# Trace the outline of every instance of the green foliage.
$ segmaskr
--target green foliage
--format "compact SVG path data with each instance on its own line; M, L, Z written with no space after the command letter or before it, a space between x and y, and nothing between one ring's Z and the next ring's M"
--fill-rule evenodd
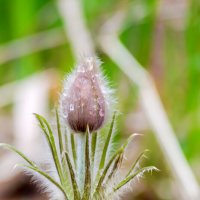
M59 147L56 146L55 137L49 124L44 117L37 114L35 115L44 134L48 143L51 153L57 172L59 178L59 182L56 181L54 177L52 177L35 163L27 158L25 155L11 146L6 144L0 144L0 147L3 147L15 152L27 162L27 164L22 164L21 166L37 173L54 185L63 193L65 200L80 200L103 199L112 199L116 192L125 186L129 182L146 171L157 169L154 167L148 167L140 169L136 166L139 162L144 154L144 151L139 156L125 177L120 182L116 180L112 182L111 179L115 180L115 176L120 176L120 168L127 145L131 142L135 135L132 135L110 158L108 152L112 146L111 144L114 137L111 137L114 133L113 129L115 120L116 112L113 116L108 133L103 141L98 140L97 134L101 134L101 132L95 133L90 133L88 128L86 134L78 134L68 133L71 139L65 142L64 132L62 134L58 112L56 111L58 141ZM84 176L83 181L83 192L78 183L78 169L82 169L81 174ZM85 149L79 155L76 142L79 137L81 143L78 144L82 146L80 149ZM100 158L96 148L101 143L105 144L100 150ZM95 167L96 160L99 166L97 171L95 174ZM72 190L74 194L70 194Z

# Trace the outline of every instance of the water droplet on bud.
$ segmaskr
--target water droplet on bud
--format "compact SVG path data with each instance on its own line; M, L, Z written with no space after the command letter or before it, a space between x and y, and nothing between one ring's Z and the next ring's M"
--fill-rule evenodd
M66 118L69 116L67 114L63 114L63 118L67 119Z
M70 104L70 111L74 111L74 105L72 104Z

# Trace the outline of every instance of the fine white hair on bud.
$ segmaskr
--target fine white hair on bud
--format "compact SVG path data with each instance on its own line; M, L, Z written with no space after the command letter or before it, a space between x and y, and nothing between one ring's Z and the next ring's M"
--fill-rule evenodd
M91 132L98 130L103 124L108 114L108 108L110 107L110 103L111 90L108 88L107 83L101 72L100 68L100 64L101 64L99 60L93 57L84 57L79 63L76 67L74 71L64 80L64 86L63 90L61 94L60 101L61 110L64 120L73 131L78 132L86 132L87 126Z

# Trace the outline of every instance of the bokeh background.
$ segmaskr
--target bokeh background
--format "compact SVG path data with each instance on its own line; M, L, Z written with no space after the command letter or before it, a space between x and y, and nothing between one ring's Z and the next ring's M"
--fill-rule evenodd
M136 132L144 135L136 139L129 151L132 158L136 158L137 154L145 149L150 149L147 158L143 160L142 165L155 165L161 172L146 175L144 179L134 182L132 191L125 195L123 199L148 200L180 200L184 198L169 163L160 143L150 125L146 116L139 97L139 89L120 69L96 43L102 25L117 12L125 12L126 16L121 25L123 27L119 34L120 41L149 73L154 81L170 123L174 130L177 141L181 148L182 153L188 161L190 169L198 183L200 179L200 43L200 0L82 0L80 3L85 23L95 44L97 54L103 62L103 69L115 92L118 103L117 107L120 112L117 129L119 142ZM58 101L63 79L66 73L72 70L76 62L70 39L67 34L65 20L62 15L57 1L49 0L0 0L0 141L14 145L34 159L42 162L43 156L43 151L37 126L31 113L36 112L44 115L51 120L53 115L53 110ZM39 192L36 184L30 183L30 177L17 170L13 170L13 166L19 161L18 157L7 151L1 149L0 154L0 200L38 199L47 199L46 195ZM74 21L75 26L78 21Z

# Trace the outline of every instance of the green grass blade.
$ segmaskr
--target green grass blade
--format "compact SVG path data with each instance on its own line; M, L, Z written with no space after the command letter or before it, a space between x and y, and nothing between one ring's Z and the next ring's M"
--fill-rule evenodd
M66 193L63 187L50 176L38 168L33 166L22 165L18 165L29 169L30 169L38 173L47 179L53 184L62 192L65 197L66 200L68 200L67 194Z
M84 191L83 195L82 200L88 200L90 199L91 183L91 174L90 157L90 153L89 148L90 150L89 139L89 135L90 135L89 131L89 127L87 127L86 137L85 148L85 176Z
M116 112L114 112L114 113L110 127L107 137L103 150L99 166L99 172L102 168L103 170L103 168L105 164L106 158L108 151L107 152L108 148L108 147L112 137L113 130L116 114Z
M146 172L149 171L158 170L156 167L152 166L147 166L149 167L145 167L140 169L136 172L135 173L130 175L127 177L117 185L114 189L114 191L117 191L118 190L132 180L136 177L136 176L141 175Z
M67 161L68 166L71 178L72 185L74 194L74 200L77 199L75 200L80 200L81 197L78 187L76 180L74 171L72 165L70 158L67 152L65 152L65 156Z
M71 144L72 152L74 163L75 168L76 166L76 162L77 158L76 153L75 142L74 135L72 132L70 136Z
M0 143L0 147L2 147L10 150L16 153L28 163L32 166L36 166L35 163L28 158L21 152L14 147L8 144L2 143Z

